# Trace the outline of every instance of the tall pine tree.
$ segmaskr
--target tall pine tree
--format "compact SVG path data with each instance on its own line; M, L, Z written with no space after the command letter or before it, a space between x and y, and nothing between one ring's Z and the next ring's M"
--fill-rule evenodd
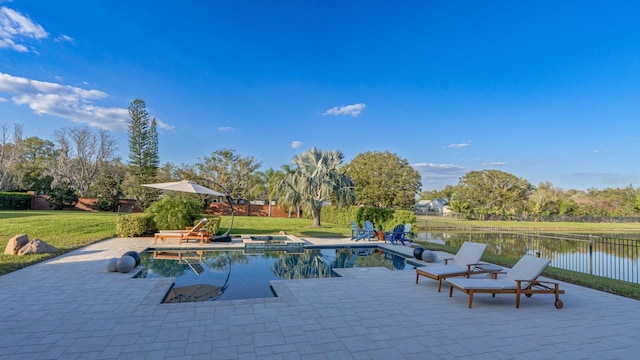
M129 163L130 171L134 176L138 187L134 193L140 207L144 209L152 202L156 199L156 191L140 187L141 184L154 182L156 178L159 165L158 144L158 137L155 119L150 120L144 101L140 99L136 99L130 105L128 109L129 113L128 127L129 131Z

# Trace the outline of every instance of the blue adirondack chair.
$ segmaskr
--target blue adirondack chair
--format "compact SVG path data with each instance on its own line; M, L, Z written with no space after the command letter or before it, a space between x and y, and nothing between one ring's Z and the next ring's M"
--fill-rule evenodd
M359 228L355 222L353 221L351 221L352 229L351 236L351 240L353 240L357 241L362 238L362 236L364 233L364 229Z
M411 223L407 223L406 225L405 223L404 229L403 240L410 242L412 242L412 240L411 235L412 237L411 229L412 225Z
M397 242L401 242L403 246L404 244L405 246L404 240L404 236L405 226L402 224L400 224L395 226L392 232L386 233L385 240L385 241L389 241L392 244L396 244Z
M368 220L364 221L364 237L365 237L369 240L367 241L371 241L371 238L374 237L375 239L375 230L374 226L372 222Z

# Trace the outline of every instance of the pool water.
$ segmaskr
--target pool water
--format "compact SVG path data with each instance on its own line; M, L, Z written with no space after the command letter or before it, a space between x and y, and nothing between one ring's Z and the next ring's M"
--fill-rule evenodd
M412 270L415 265L407 262L404 257L383 251L375 247L357 248L326 248L304 249L297 253L282 251L266 251L259 253L248 253L242 250L213 250L209 251L151 250L143 254L141 258L143 269L136 277L143 278L175 277L174 285L167 295L163 302L187 302L275 297L270 285L270 280L289 279L324 278L338 276L331 269L338 268L371 267L384 267L394 270Z

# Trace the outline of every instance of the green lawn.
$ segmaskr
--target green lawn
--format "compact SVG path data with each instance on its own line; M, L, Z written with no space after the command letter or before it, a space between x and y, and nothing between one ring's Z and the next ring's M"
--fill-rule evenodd
M97 213L70 211L0 211L0 248L2 252L0 256L0 274L4 274L60 254L41 254L25 256L4 255L4 250L10 238L18 234L27 234L30 240L40 239L57 248L63 253L115 236L117 213Z

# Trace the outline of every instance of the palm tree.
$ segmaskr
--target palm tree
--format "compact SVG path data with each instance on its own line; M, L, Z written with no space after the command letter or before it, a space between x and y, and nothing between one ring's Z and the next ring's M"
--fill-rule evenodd
M258 172L255 174L256 180L255 192L267 197L269 203L268 212L268 216L271 217L272 215L272 202L274 198L277 194L278 184L282 180L284 176L284 172L279 170L274 170L273 168L269 168L269 169L263 172Z
M354 183L350 178L340 171L344 155L339 151L331 151L325 152L316 147L294 157L292 171L285 174L285 178L280 182L279 193L285 204L302 204L313 216L313 226L317 227L321 226L320 218L321 210L325 202L332 201L338 203L335 205L352 205L355 201Z

